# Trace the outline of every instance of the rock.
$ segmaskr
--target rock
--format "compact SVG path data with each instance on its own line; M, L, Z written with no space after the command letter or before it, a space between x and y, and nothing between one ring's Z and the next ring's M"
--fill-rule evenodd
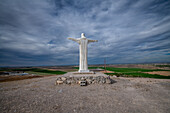
M71 84L71 81L69 80L67 80L67 84Z
M108 83L106 84L111 84L112 82L109 76L96 76L98 77L92 76L78 77L72 77L68 76L70 77L66 77L62 76L64 77L57 77L55 85L56 83L56 85L59 84L79 84L80 86L81 81L85 81L87 85L90 84L88 85L93 84L97 84L95 83L103 84Z
M64 81L67 79L65 77L61 77L61 80Z
M114 79L115 78L118 76L113 75Z
M111 80L110 79L106 79L106 83L109 84L111 84Z
M102 81L99 81L99 84L102 84Z
M94 78L92 76L88 78L92 80Z
M62 89L61 89L57 92L62 93Z
M96 83L95 79L93 82L92 80L92 84L95 84Z
M77 82L74 80L74 79L70 82L74 84Z
M56 80L61 80L60 76L59 78L58 76Z
M66 80L62 82L64 83L62 84L67 84L67 80Z
M104 78L102 82L103 84L107 82L106 81Z
M96 83L100 83L100 79L99 78L96 82Z
M80 79L81 78L75 77L74 80L79 81Z
M83 76L81 79L81 81L85 81L86 80Z
M60 85L58 84L63 84L63 81L59 80L58 81L57 79L56 84Z
M96 80L96 77L91 78L94 80Z
M92 82L92 80L90 79L88 79L86 80L88 84L91 84Z
M80 85L81 81L76 82Z

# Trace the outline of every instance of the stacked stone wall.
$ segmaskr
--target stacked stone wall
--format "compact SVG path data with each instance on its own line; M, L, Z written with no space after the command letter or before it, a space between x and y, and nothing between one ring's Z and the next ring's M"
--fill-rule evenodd
M88 84L86 85L95 84L106 84L104 83L109 84L113 83L112 82L112 81L109 76L105 77L106 76L95 76L97 77L93 76L89 76L87 77L57 77L56 81L56 85L63 84L70 84L68 85L75 84L80 84L82 80L83 81L84 81Z

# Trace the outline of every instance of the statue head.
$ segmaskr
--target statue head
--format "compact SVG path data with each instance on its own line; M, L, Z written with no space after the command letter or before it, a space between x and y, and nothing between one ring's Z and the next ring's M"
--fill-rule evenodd
M86 38L84 33L81 33L81 38Z

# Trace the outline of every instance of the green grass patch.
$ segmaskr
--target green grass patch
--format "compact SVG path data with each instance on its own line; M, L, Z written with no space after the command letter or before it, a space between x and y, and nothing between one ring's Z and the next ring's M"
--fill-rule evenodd
M42 69L35 69L31 71L36 72L37 72L49 74L65 74L67 72L61 71L55 71Z
M79 69L79 67L72 67L75 69Z
M121 68L107 67L106 70L113 71L115 72L111 73L106 73L104 74L111 75L115 75L119 77L119 76L126 77L138 77L151 78L166 79L170 79L170 76L164 76L156 74L152 74L144 73L141 72L145 72L160 71L168 71L170 70L155 69L149 69L135 68Z
M159 71L170 71L170 70L156 69L150 69L136 68L118 68L110 67L106 67L106 70L117 72L124 72L122 73L126 72L130 73L128 72L146 72ZM103 67L100 68L105 69Z
M19 71L30 72L34 72L48 74L58 74L56 75L60 74L64 74L67 72L61 71L56 71L44 69L36 68L29 68L25 69L8 69L4 70L3 68L3 71Z
M105 74L113 76L114 75L118 77L123 76L123 74L121 73L105 73Z
M156 67L170 67L170 65L156 65Z

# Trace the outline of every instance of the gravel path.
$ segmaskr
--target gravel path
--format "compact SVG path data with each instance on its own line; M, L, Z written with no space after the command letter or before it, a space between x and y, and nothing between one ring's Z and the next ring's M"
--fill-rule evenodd
M0 83L0 112L3 113L27 113L73 113L71 112L80 113L123 113L134 113L138 112L145 113L165 113L170 112L170 80L164 80L141 78L113 78L116 82L110 85L108 84L100 85L102 84L94 84L84 87L77 85L54 85L56 76L52 76L50 77L39 78L16 81Z

